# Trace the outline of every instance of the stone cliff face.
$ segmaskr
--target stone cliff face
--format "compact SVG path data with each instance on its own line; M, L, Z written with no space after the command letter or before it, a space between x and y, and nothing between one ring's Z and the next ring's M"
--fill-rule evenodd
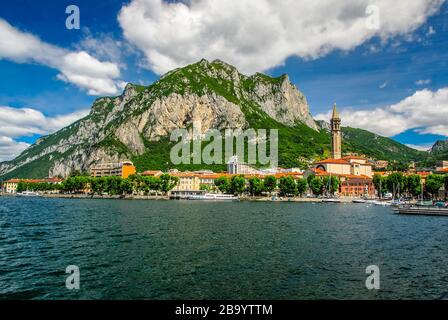
M315 121L311 116L308 103L304 95L290 82L289 77L285 75L281 78L281 82L274 86L270 83L263 82L262 80L265 76L258 73L255 77L255 86L253 91L246 96L248 100L254 101L260 105L263 111L267 113L270 117L280 122L289 126L293 126L298 121L302 122L313 129L318 130L318 127Z
M117 162L145 152L145 142L157 141L167 136L175 129L191 127L193 121L202 121L202 130L231 128L236 129L250 127L253 116L270 118L283 125L292 127L300 122L315 130L320 129L309 112L309 107L305 97L290 81L288 77L273 78L260 74L249 77L240 74L237 69L220 61L210 62L203 60L196 64L172 71L151 86L145 87L129 84L120 97L99 98L94 104L88 116L56 133L40 139L13 161L0 164L0 176L10 175L25 169L31 173L33 167L48 168L48 176L66 176L75 171L87 171L91 165L101 162Z
M440 140L436 142L431 149L431 153L436 154L440 153L444 153L448 152L448 140Z

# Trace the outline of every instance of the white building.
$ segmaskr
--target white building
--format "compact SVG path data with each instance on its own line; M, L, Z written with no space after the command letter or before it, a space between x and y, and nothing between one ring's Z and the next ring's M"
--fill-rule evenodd
M236 175L243 174L261 174L261 171L254 167L246 163L238 161L238 156L233 156L229 161L227 164L228 170L227 170L229 174L238 174Z

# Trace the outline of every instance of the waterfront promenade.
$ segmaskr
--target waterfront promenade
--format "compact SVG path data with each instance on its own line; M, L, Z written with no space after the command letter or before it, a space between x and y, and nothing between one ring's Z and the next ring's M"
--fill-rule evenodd
M78 194L42 194L42 197L46 198L63 199L100 199L123 200L170 200L170 196L157 195L159 196L151 195L146 196L142 195L133 195L121 196L117 195L113 196L107 195L100 195ZM274 200L270 197L262 197L242 196L238 199L241 201L271 202L292 202L315 203L321 203L323 199L313 197L309 198L301 197L296 197L286 198L278 197ZM343 203L352 203L352 201L360 198L346 197L340 197L339 200ZM0 193L0 196L16 197L18 196L14 194L10 194Z

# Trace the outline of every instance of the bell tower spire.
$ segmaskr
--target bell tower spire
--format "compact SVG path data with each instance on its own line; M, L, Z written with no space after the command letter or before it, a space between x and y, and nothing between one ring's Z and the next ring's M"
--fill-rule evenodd
M342 156L342 144L341 123L341 119L339 113L338 114L336 103L335 103L333 107L333 112L332 117L330 123L331 127L332 143L332 158L335 159L340 159Z

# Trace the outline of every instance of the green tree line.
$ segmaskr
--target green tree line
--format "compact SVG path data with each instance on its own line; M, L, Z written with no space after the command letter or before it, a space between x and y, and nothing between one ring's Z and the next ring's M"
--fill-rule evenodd
M425 185L423 183L421 177L416 174L405 176L403 173L395 172L386 177L376 174L374 175L373 180L376 190L383 195L388 192L392 193L394 198L402 196L407 196L417 198L423 193L432 198L437 198L440 189L444 186L447 191L448 189L448 175L438 175L432 174L427 177Z
M223 193L240 195L246 193L255 196L260 196L264 193L270 194L278 189L280 195L285 196L293 196L302 195L308 190L308 182L304 179L299 179L295 180L292 176L282 177L279 181L273 176L268 176L263 179L256 177L249 178L246 182L245 176L235 176L230 179L227 177L221 177L215 180L215 187Z
M39 191L44 192L58 190L67 193L84 193L89 192L93 194L124 195L132 194L135 192L144 194L155 193L166 194L176 186L179 180L175 177L168 174L164 174L159 177L149 177L133 175L128 178L124 178L116 176L100 177L78 176L71 176L66 179L60 184L18 182L17 192L30 191Z

